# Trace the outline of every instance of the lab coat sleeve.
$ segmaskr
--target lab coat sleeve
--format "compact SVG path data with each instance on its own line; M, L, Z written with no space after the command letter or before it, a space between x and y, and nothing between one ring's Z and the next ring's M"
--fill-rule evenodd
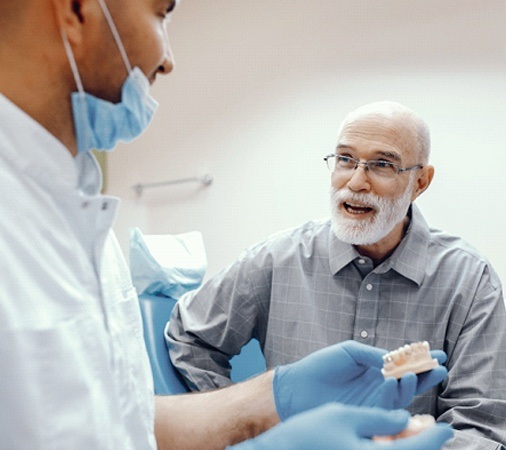
M268 316L273 266L273 258L268 244L260 244L248 250L234 263L206 282L199 290L188 293L180 299L173 310L165 336L172 362L181 373L191 390L207 390L232 384L230 377L231 366L229 361L235 355L253 338L258 338L262 350L264 346Z
M506 318L504 300L499 280L490 268L485 268L473 302L465 318L460 332L452 343L452 335L447 343L449 359L447 365L450 374L442 387L438 402L438 420L452 424L456 430L455 437L444 448L446 449L487 450L506 449Z

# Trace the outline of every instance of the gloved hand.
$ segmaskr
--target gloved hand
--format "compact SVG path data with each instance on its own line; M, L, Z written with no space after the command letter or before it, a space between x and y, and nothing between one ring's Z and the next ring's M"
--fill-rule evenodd
M405 408L411 403L414 396L436 385L446 377L448 371L441 365L432 370L418 376L412 373L405 374L399 381L393 378L384 379L381 370L383 363L382 357L387 351L351 341L346 341L319 350L292 364L277 367L274 373L273 390L277 413L281 420L331 401L358 406L377 406L387 409ZM431 355L441 363L446 360L446 354L442 351L433 351Z
M368 438L377 435L393 435L398 433L406 427L410 413L404 410L390 411L377 408L353 407L331 403L295 416L280 424L256 438L228 448L235 450L305 450L310 449L321 450L438 450L454 433L449 425L438 424L412 437L399 439L388 442L374 442Z

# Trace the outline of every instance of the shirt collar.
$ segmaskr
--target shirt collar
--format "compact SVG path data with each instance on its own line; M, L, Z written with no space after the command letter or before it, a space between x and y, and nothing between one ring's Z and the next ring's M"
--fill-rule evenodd
M59 194L77 189L88 195L94 195L99 192L101 185L100 169L93 155L88 152L75 158L63 144L36 121L4 96L0 93L0 139L5 140L7 145L2 148L2 156L25 173L45 190Z
M342 241L338 239L332 229L332 225L330 222L329 231L330 229L329 244L329 263L331 271L334 274L338 273L341 270L357 257L360 256L357 250L353 246Z
M428 255L429 236L430 234L429 227L422 214L416 205L411 205L411 220L405 235L403 239L392 255L383 263L378 267L380 273L385 272L391 268L400 274L416 283L420 286L424 278Z
M411 205L411 220L406 233L401 242L392 255L374 270L378 273L385 273L392 268L401 275L413 281L419 286L422 282L424 277L428 251L429 233L429 228L427 223L416 205ZM338 239L333 232L330 225L329 250L329 262L332 273L335 274L361 255L352 245L343 242Z

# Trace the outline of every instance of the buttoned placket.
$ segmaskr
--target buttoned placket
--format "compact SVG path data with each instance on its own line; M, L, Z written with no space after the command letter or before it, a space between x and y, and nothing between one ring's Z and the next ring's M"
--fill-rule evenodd
M357 296L356 313L353 334L353 339L366 344L374 345L375 341L375 331L378 311L379 293L379 287L380 283L378 274L374 273L374 266L371 260L365 257L358 257L354 262L355 266L359 271L363 278Z
M104 280L101 271L101 262L105 243L114 218L118 202L117 198L111 198L99 195L97 196L86 196L81 194L75 205L79 211L77 216L79 222L75 224L78 238L84 248L90 263L93 268L93 273L88 274L88 284L96 286L94 290L98 290L97 293L101 300L100 308L104 315L106 329L108 326L108 306L104 303L103 286Z

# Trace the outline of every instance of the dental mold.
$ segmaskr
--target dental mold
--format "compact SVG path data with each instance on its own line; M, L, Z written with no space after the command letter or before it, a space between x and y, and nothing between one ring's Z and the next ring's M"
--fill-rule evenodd
M385 378L392 377L398 379L408 372L412 372L416 374L428 371L438 366L438 361L430 356L430 347L428 341L423 341L405 345L383 356L383 366L382 373Z
M386 442L391 441L402 438L406 438L417 434L435 425L436 422L433 416L429 414L425 414L421 415L415 415L411 417L406 428L398 434L390 436L374 436L372 439L379 442Z

